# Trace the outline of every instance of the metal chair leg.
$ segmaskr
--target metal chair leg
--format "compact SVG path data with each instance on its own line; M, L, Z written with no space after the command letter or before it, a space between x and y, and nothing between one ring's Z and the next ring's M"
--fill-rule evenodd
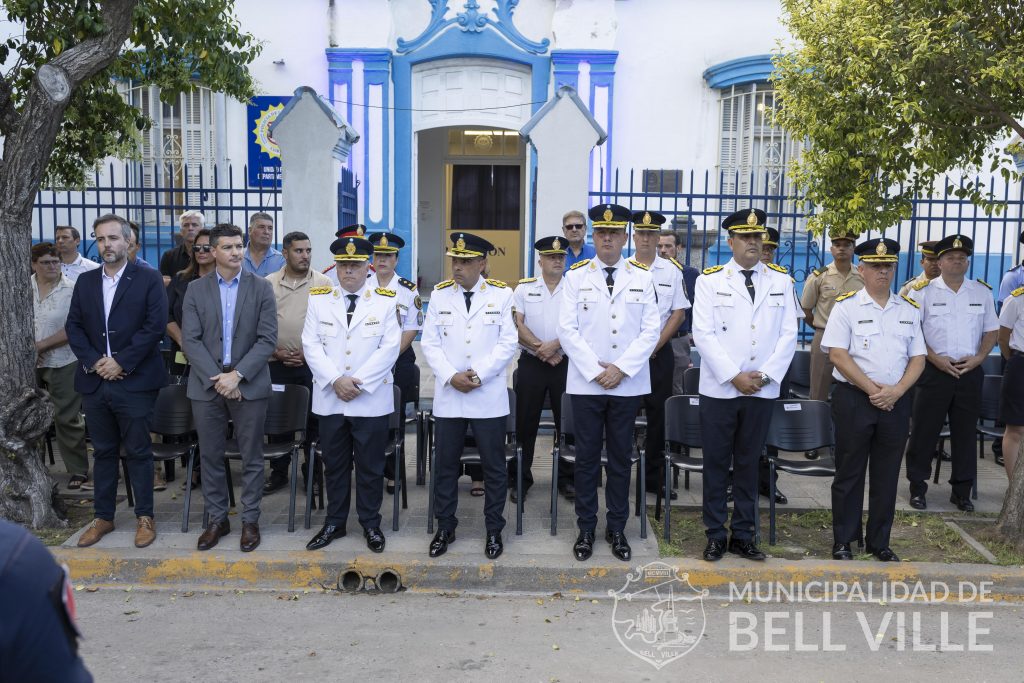
M645 506L646 500L646 478L645 455L645 449L640 448L640 457L638 465L640 469L638 478L639 480L640 490L638 498L641 530L640 539L647 539L647 518Z
M316 451L317 443L313 443L310 448L307 469L306 494L306 500L304 518L304 528L308 530L311 526L311 517L313 502L313 495L316 466Z
M775 474L776 472L774 459L769 459L769 469L770 491L769 499L770 513L770 526L769 545L775 546L776 542L776 500L775 502L776 488Z
M557 535L557 516L558 506L557 493L558 477L559 473L558 470L560 450L556 444L552 450L552 476L550 516L551 514L550 533L553 536Z
M434 514L435 478L433 470L433 458L430 458L429 466L427 472L429 480L428 485L428 534L434 534Z
M188 532L192 486L194 467L195 445L189 451L187 468L186 473L187 480L183 505L182 522L181 530L183 534Z
M517 495L517 524L516 535L522 535L523 531L523 512L525 495L523 493L522 449L517 446L516 449L517 471L517 491L520 495Z
M425 418L423 411L417 411L416 416L416 432L417 436L416 465L416 486L422 486L425 484L425 452L427 447L426 440Z
M288 526L289 533L295 532L295 518L297 491L298 459L300 454L298 446L293 445L291 452L291 461L289 509ZM307 467L307 476L310 476L308 471Z
M134 500L133 491L129 474L127 459L123 457L120 458L125 481L126 498L129 508L134 508Z
M406 466L404 454L404 443L400 443L401 452L400 461L400 472L402 487L401 485L402 509L404 510L408 510L407 491L407 481Z
M393 514L392 531L398 532L399 528L399 502L400 490L404 493L402 485L403 472L400 462L400 446L397 438L394 447L394 457L395 489L393 497Z
M670 539L669 529L670 525L669 521L671 512L671 501L670 497L666 497L665 504L665 513L664 536L665 541L668 542ZM666 449L665 464L665 472L664 483L667 491L672 476L671 457L670 452ZM660 508L661 497L659 492L656 499L657 504ZM656 519L658 518L656 508Z

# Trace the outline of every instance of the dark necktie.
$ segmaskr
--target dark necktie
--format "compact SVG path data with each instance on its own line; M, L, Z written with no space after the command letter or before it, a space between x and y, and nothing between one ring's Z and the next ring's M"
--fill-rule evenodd
M358 300L358 295L354 294L349 294L345 296L349 299L349 305L347 311L347 322L350 326L355 309L357 300Z
M475 292L467 291L463 292L465 300L467 314L470 310L471 306L471 300L474 293Z
M606 283L610 297L613 294L614 282L613 274L615 270L615 267L606 267L603 269L607 272Z
M744 275L745 279L745 283L752 302L755 300L755 290L754 285L752 280L753 270L741 270L740 272Z

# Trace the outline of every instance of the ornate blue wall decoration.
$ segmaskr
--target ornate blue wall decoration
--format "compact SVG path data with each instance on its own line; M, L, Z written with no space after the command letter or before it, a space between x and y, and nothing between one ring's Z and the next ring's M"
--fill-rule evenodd
M770 54L763 54L744 57L731 60L714 65L705 70L702 75L710 88L721 89L736 85L768 81L773 69Z
M463 4L464 11L457 13L455 17L445 18L449 10L448 0L429 0L432 7L431 19L422 33L412 40L397 39L397 54L405 54L418 49L430 41L447 27L456 24L464 32L479 33L490 26L521 50L535 54L544 54L550 46L550 40L546 38L539 41L531 41L520 33L513 23L513 14L521 0L496 0L497 6L491 10L495 16L491 17L488 12L480 12L481 8L477 0L468 0Z

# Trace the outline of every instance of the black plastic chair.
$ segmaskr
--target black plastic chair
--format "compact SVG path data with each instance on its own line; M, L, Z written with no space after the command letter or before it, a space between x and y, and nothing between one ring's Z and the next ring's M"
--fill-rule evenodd
M775 499L776 489L775 476L777 471L798 475L820 477L835 477L834 456L811 461L805 459L793 460L782 458L771 447L778 451L803 452L835 446L834 429L829 404L823 401L778 399L774 402L771 420L765 444L773 454L765 456L769 464L770 506L770 527L769 544L774 546L776 539L776 508Z
M506 468L509 461L516 460L516 491L522 491L522 450L517 441L516 434L516 398L513 390L508 388L509 413L506 419L506 433L505 454ZM435 456L435 447L433 433L434 416L430 414L427 419L430 482L428 496L428 533L434 533L434 505L436 480L434 476ZM464 447L460 461L462 465L481 463L480 453L468 429L464 439ZM518 496L516 507L516 535L522 535L523 496Z
M683 375L684 393L683 395L690 396L696 396L699 394L700 372L700 367L693 367L685 370Z
M298 462L305 436L309 409L310 393L305 386L287 384L281 391L272 390L268 399L263 435L267 440L263 445L263 458L270 459L287 455L291 455L289 514L288 531L294 533L297 490ZM226 439L224 459L229 460L241 460L237 438ZM186 501L190 495L194 460L194 451L189 457L186 486ZM225 468L230 505L235 506L232 477L229 462ZM187 504L182 532L188 532L188 509ZM208 523L208 513L204 513L204 528ZM310 466L309 481L313 479L313 470Z
M574 419L570 394L566 393L562 395L561 408L561 431L553 447L552 458L551 505L551 535L557 535L558 489L558 465L560 460L572 463L576 462L574 435ZM638 422L634 422L634 454L631 458L631 462L636 464L637 471L634 515L640 517L641 538L647 539L647 518L644 506L646 499L646 487L645 450L637 434ZM607 465L607 451L602 447L601 466ZM666 414L666 429L668 421Z
M999 417L999 406L1002 382L1002 375L986 375L983 379L981 398L981 408L976 431L978 438L978 451L980 460L984 458L984 443L986 439L992 440L1001 439L1005 431L1005 427L996 424ZM991 426L985 423L992 422Z
M701 355L697 348L691 345L690 352L690 356L691 364L692 368L699 368L701 364Z
M789 368L782 383L788 385L789 395L795 398L805 400L809 398L810 392L810 349L796 349Z
M702 438L700 418L700 397L695 394L672 396L666 401L665 412L665 474L664 489L668 492L673 472L684 471L684 487L689 489L689 476L691 472L703 473L703 458L691 456L691 449L702 449ZM665 510L664 537L666 541L670 539L671 511L670 501L666 501ZM656 500L655 518L660 519L662 496L659 490ZM697 368L690 368L688 373Z

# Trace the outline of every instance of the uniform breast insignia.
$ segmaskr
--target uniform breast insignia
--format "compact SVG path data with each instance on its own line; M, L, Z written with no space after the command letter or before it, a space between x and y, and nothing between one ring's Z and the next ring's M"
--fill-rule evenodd
M630 264L645 271L649 271L650 267L646 265L631 258L628 261Z
M507 288L507 284L502 281L494 279L486 279L485 282L495 287L502 288Z
M767 263L767 267L779 273L788 274L789 272L787 268L783 266L779 265L775 263Z
M1023 295L1024 295L1024 287L1019 287L1011 292L1011 295L1015 297L1019 297Z
M383 296L390 297L395 297L397 293L393 290L379 287L374 290L376 294Z
M575 270L581 267L585 266L590 263L590 259L585 259L574 263L571 267L570 265L570 270Z
M400 285L413 292L416 288L416 284L409 280L400 277L398 281Z
M435 285L434 290L440 290L451 286L455 284L455 281L452 279L440 282Z
M920 304L919 304L911 298L905 295L901 295L902 298L916 308L920 309Z
M719 265L706 268L701 272L705 275L708 275L716 273L724 269L724 265Z
M525 284L537 281L537 277L531 277L529 278L523 278L518 281L518 284Z
M309 290L309 295L319 295L328 294L333 291L333 287L324 286L320 287L314 287Z
M930 280L923 280L914 284L911 288L915 291L919 291L926 287L930 284Z
M854 296L857 292L847 292L836 297L836 303L850 298Z
M990 290L992 290L992 287L993 286L981 279L977 279L977 282L983 285L989 289Z

